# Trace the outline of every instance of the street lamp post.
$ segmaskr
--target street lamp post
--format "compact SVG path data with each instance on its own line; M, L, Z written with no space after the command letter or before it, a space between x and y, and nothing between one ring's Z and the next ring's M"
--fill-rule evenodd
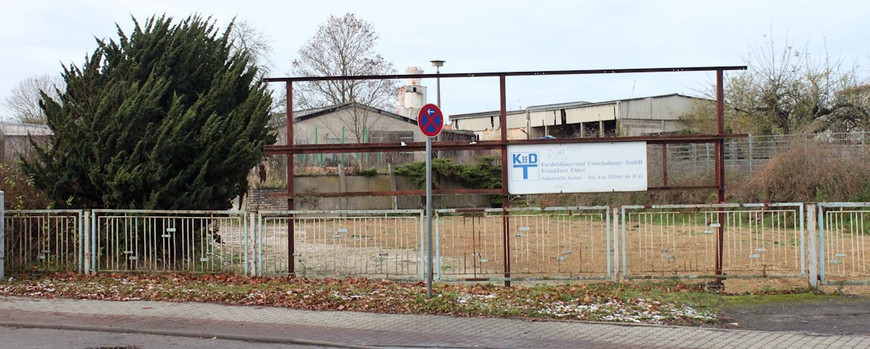
M432 283L434 276L434 241L432 231L433 227L432 216L432 204L431 157L432 137L427 137L426 142L426 196L427 248L427 266L426 275L427 297L432 298ZM436 76L437 107L441 109L440 96L440 76ZM436 69L436 75L440 74L440 67L442 67L445 61L441 60L432 60L431 63Z
M441 108L440 91L440 76L439 76L437 77L436 78L436 98L438 107ZM431 61L432 65L436 68L436 75L440 74L440 67L444 66L445 61L443 60L433 60Z

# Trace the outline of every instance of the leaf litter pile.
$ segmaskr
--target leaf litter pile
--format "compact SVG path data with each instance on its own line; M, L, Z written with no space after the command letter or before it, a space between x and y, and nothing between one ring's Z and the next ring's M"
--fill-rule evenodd
M68 272L48 275L32 276L16 275L0 283L0 295L49 298L68 298L125 301L144 300L182 302L203 302L233 305L286 307L295 309L463 316L502 317L693 325L709 324L717 321L717 296L704 291L703 286L675 282L575 284L545 285L504 287L490 284L434 284L433 298L427 298L425 284L421 282L404 282L358 278L328 279L311 279L295 277L256 277L224 275L159 274L155 275L115 274L80 275Z

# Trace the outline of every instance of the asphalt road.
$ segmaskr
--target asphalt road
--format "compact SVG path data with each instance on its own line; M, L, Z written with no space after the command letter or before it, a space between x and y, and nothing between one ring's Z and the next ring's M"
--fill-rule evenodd
M64 348L101 349L105 348L132 349L166 348L207 349L222 348L231 349L314 348L324 348L315 346L263 343L213 338L200 338L132 333L106 332L67 330L40 328L20 328L0 326L0 348Z
M724 328L771 331L793 331L833 335L863 335L870 336L870 297L864 296L840 295L820 295L811 297L780 297L760 296L752 301L727 305L722 308L723 319L719 325Z

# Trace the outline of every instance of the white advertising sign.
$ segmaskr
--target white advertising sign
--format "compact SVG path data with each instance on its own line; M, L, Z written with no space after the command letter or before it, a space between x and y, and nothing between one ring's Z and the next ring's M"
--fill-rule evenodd
M517 145L508 146L508 167L510 172L508 177L509 193L514 194L568 193L626 191L647 191L647 151L646 142L612 142L607 143L557 144Z

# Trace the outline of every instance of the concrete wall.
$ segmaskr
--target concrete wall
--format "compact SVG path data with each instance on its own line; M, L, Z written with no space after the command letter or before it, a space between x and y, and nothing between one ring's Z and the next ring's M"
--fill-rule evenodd
M697 99L676 95L672 96L666 96L629 100L619 102L619 119L671 120L679 119L683 115L691 111Z
M686 127L683 118L694 110L697 103L716 103L712 101L687 97L677 95L622 101L618 104L620 135L625 136L637 136L654 133L667 133L678 132Z
M327 198L315 198L311 197L297 198L294 205L297 210L342 210L417 209L422 209L425 205L425 196L394 196ZM365 176L352 176L324 175L322 176L297 176L294 181L294 187L297 193L390 191L391 186L391 180L389 175ZM286 210L286 199L269 197L269 193L284 193L285 189L252 189L245 204L245 208L250 211ZM486 195L449 195L449 196L433 196L433 206L437 208L452 208L489 207L489 201ZM403 176L394 176L396 190L412 190L417 189L411 179ZM437 178L441 188L459 188L460 186L446 178Z

